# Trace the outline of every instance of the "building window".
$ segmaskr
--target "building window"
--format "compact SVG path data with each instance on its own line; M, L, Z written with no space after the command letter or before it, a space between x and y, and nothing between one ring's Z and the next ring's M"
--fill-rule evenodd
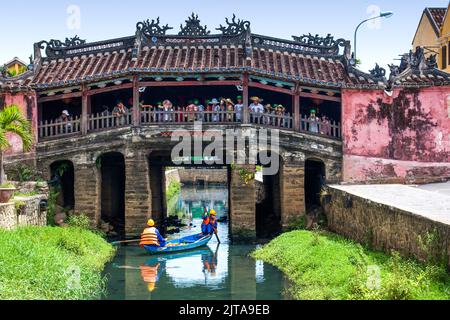
M447 67L447 46L443 46L442 49L442 69L446 69Z
M448 50L447 48L448 54L448 60L446 60L450 62L450 40L448 44Z

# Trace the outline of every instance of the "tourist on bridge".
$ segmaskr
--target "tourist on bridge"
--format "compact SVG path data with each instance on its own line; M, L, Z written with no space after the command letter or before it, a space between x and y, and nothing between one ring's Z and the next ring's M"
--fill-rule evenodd
M196 105L198 113L197 120L198 121L204 121L204 116L203 112L205 111L205 107L200 103L199 99L195 99L194 102L195 106Z
M260 103L264 101L258 97L255 96L250 99L252 102L249 107L253 117L253 122L258 124L261 123L261 118L264 112L264 106Z
M186 108L187 114L187 121L189 122L193 122L195 121L195 117L197 110L198 112L197 105L191 102Z
M234 120L234 106L235 106L233 101L229 98L225 100L226 105L227 117L227 121L229 122L233 122Z
M278 116L277 123L278 121L277 125L281 127L285 127L286 126L285 111L285 107L281 104L276 107L276 115Z
M309 127L309 131L313 133L319 133L319 119L316 114L316 110L312 109L310 113L310 117L308 119Z
M329 118L325 115L321 118L320 133L323 135L331 136L331 123Z
M206 235L218 234L217 233L218 224L217 219L217 214L215 210L211 209L208 216L208 214L205 214L203 218L202 229L202 233Z
M113 115L117 120L116 124L121 125L121 126L126 125L128 113L129 111L125 106L122 101L118 101L115 108L114 108L112 113Z
M235 104L234 109L236 116L236 121L238 122L242 122L242 115L244 106L243 104L243 100L242 96L238 96L237 99L237 104Z
M62 124L62 129L63 133L68 133L72 132L72 126L70 112L69 114L68 110L64 110L60 116L60 117L57 118L57 122Z
M219 102L216 98L215 98L211 100L210 105L211 103L211 108L214 113L213 116L213 122L220 122L220 116L221 108Z
M165 247L166 245L166 241L161 235L159 231L155 226L155 221L152 219L150 219L147 224L149 226L143 232L141 236L141 239L140 246L144 247L145 246Z
M169 100L165 100L163 103L163 104L162 108L164 112L163 121L166 122L171 122L172 120L172 115L171 115L173 111L173 105L171 101Z
M275 108L276 110L276 105L272 106L271 104L266 104L264 107L264 115L263 120L264 124L268 125L272 125L272 117L270 117L274 112Z

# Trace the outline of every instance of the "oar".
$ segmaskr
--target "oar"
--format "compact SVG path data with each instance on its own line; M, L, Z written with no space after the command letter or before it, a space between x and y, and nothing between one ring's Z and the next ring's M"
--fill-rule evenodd
M136 243L141 241L141 239L134 239L136 240L132 240L118 241L110 243L113 245L116 245L130 243Z
M214 231L217 240L220 245L221 243L221 242L219 238L217 230L215 230L215 233Z

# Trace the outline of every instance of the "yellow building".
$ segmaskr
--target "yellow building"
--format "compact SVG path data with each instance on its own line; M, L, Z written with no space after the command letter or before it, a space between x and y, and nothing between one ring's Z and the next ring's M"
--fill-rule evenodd
M444 71L450 73L450 2L446 11L440 31L439 44L441 48L440 51L439 68Z
M8 72L8 75L11 76L17 76L27 71L27 67L26 63L19 59L20 58L15 57L15 58L5 64L5 67Z
M424 47L426 55L436 54L439 68L443 70L448 70L449 64L449 55L450 51L448 46L448 42L450 29L450 18L447 14L450 4L448 8L425 8L420 21L413 40L413 50L418 47ZM448 35L445 38L444 35Z

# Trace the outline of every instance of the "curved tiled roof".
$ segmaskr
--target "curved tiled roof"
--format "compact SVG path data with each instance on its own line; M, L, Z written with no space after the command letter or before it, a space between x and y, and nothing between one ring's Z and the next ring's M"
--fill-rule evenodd
M15 77L7 78L0 76L0 91L4 91L2 92L8 91L12 92L23 91L27 91L32 89L33 73L32 71L28 71L23 74L19 76Z
M219 74L246 72L276 79L338 88L343 87L377 87L378 83L370 75L353 69L349 64L350 43L342 39L335 40L330 35L326 37L312 36L294 37L294 41L279 39L252 34L250 30L250 23L246 21L227 20L228 27L219 28L222 34L211 35L199 22L196 16L192 15L178 35L166 35L169 26L160 26L158 21L138 23L136 36L91 43L87 43L77 37L62 42L54 40L35 43L35 73L32 84L38 90L78 85L82 83L98 82L138 74L143 77L164 74L176 75L212 73ZM41 56L41 49L45 49L46 57ZM344 47L344 53L340 52Z
M366 85L376 85L369 75L348 72L342 57L334 56L327 57L305 53L259 48L253 48L251 57L248 64L245 54L245 48L241 45L207 46L171 46L161 47L155 46L143 47L137 59L132 60L132 48L116 51L107 51L63 58L45 59L33 80L33 84L39 87L54 87L71 85L98 80L109 79L134 73L146 74L165 73L177 73L181 74L218 72L225 73L248 71L253 73L276 78L312 84L320 84L332 87L338 87Z

